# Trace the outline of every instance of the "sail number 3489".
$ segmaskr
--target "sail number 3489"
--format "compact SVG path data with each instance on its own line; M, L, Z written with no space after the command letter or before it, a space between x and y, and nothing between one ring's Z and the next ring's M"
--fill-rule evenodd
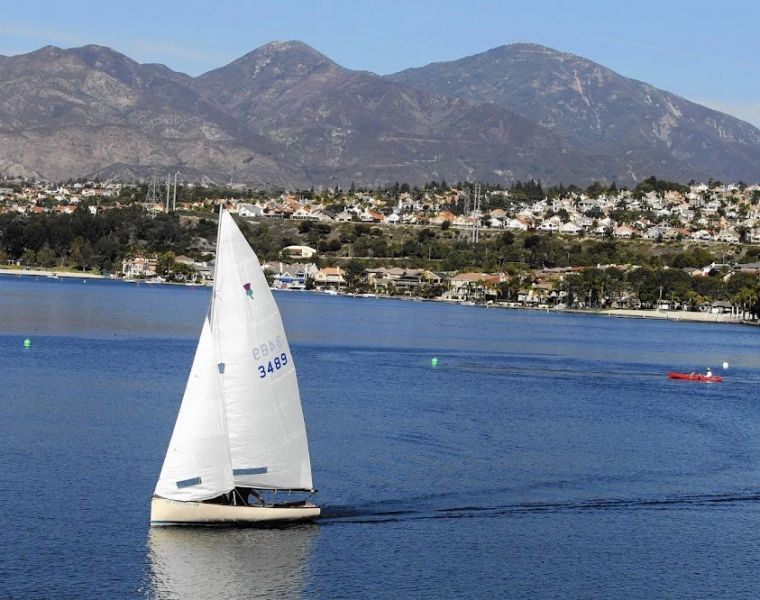
M268 361L268 364L262 364L258 365L258 370L260 378L265 378L269 374L273 373L278 370L287 365L288 361L287 357L285 353L281 353L279 356L275 356L272 360Z
M288 364L288 360L287 355L283 352L278 353L279 350L283 348L284 344L281 336L277 336L274 341L270 340L253 349L252 353L255 360L267 360L267 362L258 365L258 370L260 378L265 378L268 374L272 374Z

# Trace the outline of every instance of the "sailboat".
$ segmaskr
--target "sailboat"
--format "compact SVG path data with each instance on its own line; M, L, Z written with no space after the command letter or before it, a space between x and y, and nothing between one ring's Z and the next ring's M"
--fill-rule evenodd
M212 295L169 446L151 503L151 525L252 524L270 521L291 521L312 519L320 515L320 508L308 501L314 491L306 431L301 406L295 366L279 312L258 259L228 212L221 208L219 217L216 262ZM271 500L283 491L309 494L304 500L276 503Z

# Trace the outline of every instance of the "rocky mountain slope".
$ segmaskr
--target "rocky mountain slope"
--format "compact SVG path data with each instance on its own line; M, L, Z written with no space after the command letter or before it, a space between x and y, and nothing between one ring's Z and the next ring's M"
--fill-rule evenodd
M145 177L151 167L182 171L184 179L245 182L256 185L287 186L412 183L444 178L448 181L478 179L504 183L532 177L555 183L584 183L597 178L627 183L650 174L684 180L711 177L756 181L760 154L760 132L748 124L620 76L589 61L533 45L508 46L452 63L440 63L386 77L345 69L303 43L274 41L223 67L194 78L160 65L140 64L111 49L93 45L66 50L49 46L25 55L0 58L0 175L31 175L54 180L93 175L131 180Z
M235 171L245 161L249 169L254 164L262 181L281 177L276 144L251 132L241 131L241 122L202 98L192 78L175 72L161 65L142 65L108 48L93 46L64 50L49 46L30 54L0 59L0 170L12 174L31 174L53 179L82 176L101 171L112 174L142 173L153 165L177 167L191 177L204 172L218 178Z
M746 122L704 107L642 82L626 78L600 65L581 57L533 44L512 44L454 61L437 63L391 75L388 79L426 91L478 102L496 103L575 140L584 151L614 156L622 166L619 177L638 179L649 173L681 179L717 177L729 180L742 179L756 181L760 178L760 130Z
M228 113L243 119L247 127L284 145L291 160L303 168L308 180L328 184L352 181L373 184L401 181L419 182L434 179L464 180L477 178L506 181L515 178L540 177L550 169L559 177L574 179L593 176L593 161L573 155L571 146L560 136L498 105L484 106L415 90L366 72L346 70L303 43L290 42L269 44L228 65L199 77L198 84L205 90L207 98L216 100Z

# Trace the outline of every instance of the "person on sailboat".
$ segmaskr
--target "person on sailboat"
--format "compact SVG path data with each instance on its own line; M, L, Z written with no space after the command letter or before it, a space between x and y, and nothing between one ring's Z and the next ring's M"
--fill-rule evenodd
M255 490L251 488L240 487L236 487L235 492L242 500L246 505L251 505L251 496L253 496L258 503L263 506L265 502L262 496Z

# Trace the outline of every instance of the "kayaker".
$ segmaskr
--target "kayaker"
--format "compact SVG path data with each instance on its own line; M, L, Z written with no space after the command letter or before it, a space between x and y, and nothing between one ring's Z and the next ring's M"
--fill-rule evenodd
M712 377L713 375L710 367L707 368L706 377Z

